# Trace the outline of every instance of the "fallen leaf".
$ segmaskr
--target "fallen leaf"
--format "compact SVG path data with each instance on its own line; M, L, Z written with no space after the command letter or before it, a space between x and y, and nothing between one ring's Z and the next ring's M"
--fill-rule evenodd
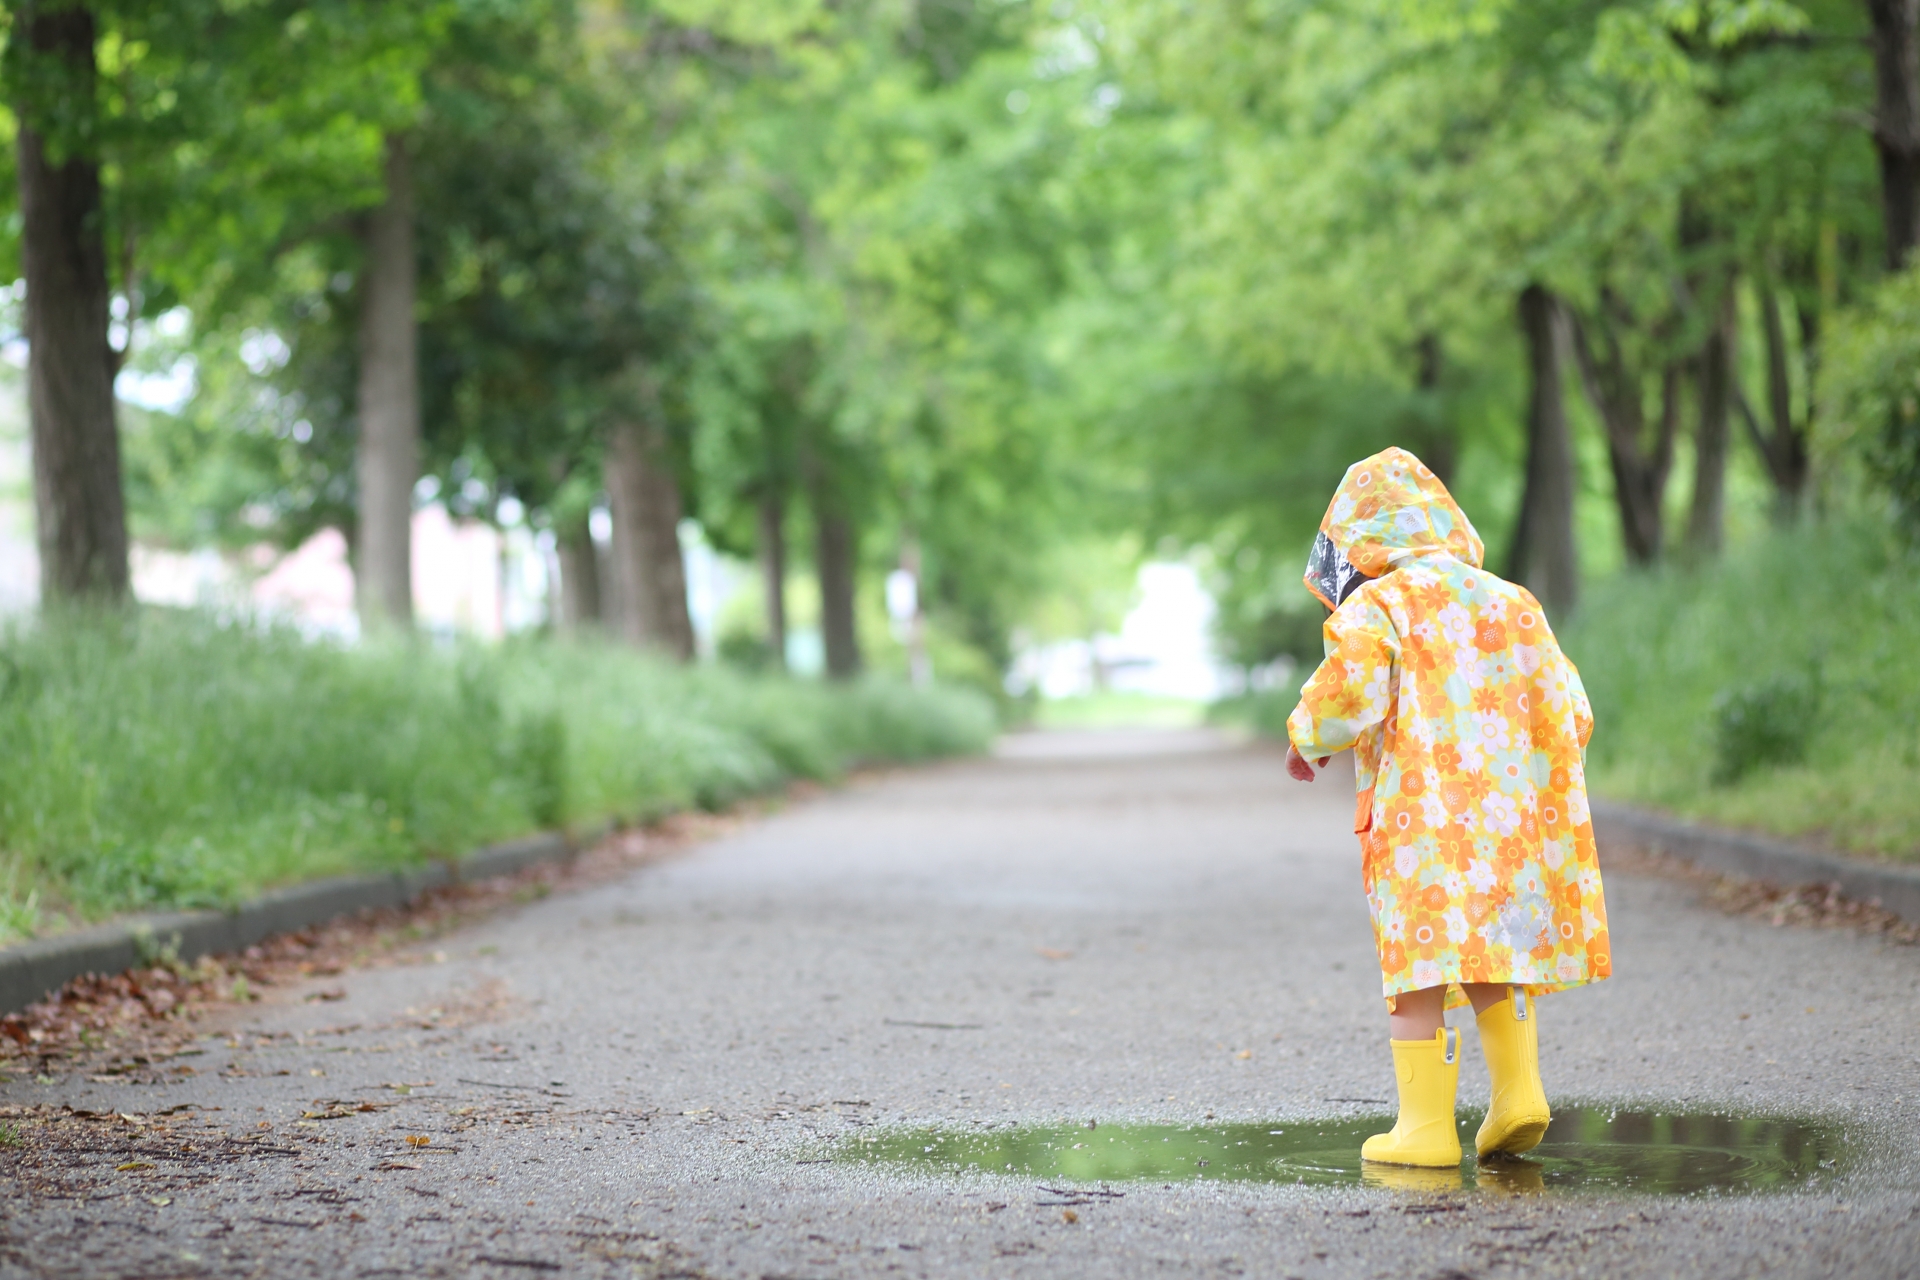
M121 1172L154 1169L155 1165L149 1162L135 1160L126 1162L116 1166L116 1170Z
M1251 1050L1240 1050L1236 1056L1240 1059L1249 1059L1253 1056Z
M431 1144L431 1140L430 1136L420 1135L406 1135L405 1140L408 1145L416 1147L425 1147Z
M1078 1222L1078 1216L1074 1209L1065 1209L1062 1215L1063 1222L1070 1224Z
M171 1204L171 1197L159 1196L161 1197L149 1197L148 1202L153 1205L159 1207L164 1207Z
M1042 957L1050 960L1059 961L1071 958L1074 954L1072 950L1059 949L1047 947L1036 947L1035 952Z

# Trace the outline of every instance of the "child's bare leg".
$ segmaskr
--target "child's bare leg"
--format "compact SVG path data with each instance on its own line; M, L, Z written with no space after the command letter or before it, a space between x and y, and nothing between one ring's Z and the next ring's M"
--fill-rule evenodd
M1410 1041L1430 1041L1443 1024L1446 986L1437 986L1397 995L1394 1009L1390 1016L1390 1035L1393 1040Z
M1390 1017L1390 1035L1393 1040L1430 1040L1443 1024L1446 986L1437 986L1399 995L1396 999L1396 1006ZM1477 1015L1508 996L1507 984L1474 983L1462 985Z

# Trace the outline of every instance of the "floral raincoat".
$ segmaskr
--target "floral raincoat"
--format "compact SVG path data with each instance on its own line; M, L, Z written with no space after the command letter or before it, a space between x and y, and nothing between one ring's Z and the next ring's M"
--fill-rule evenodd
M1464 1002L1460 982L1513 983L1541 994L1608 977L1611 971L1610 939L1581 763L1593 720L1577 671L1559 648L1533 595L1482 569L1483 544L1440 480L1411 453L1394 447L1350 467L1327 511L1305 581L1333 612L1324 627L1325 659L1309 680L1287 726L1294 747L1310 759L1354 748L1364 877L1387 996L1447 984L1449 1006Z

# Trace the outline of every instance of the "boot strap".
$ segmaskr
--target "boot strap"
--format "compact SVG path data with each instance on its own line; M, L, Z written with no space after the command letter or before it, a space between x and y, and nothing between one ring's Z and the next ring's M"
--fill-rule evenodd
M1510 987L1510 996L1516 1021L1526 1021L1529 1015L1527 995L1525 987Z
M1458 1047L1458 1029L1449 1026L1444 1028L1445 1037L1444 1048L1444 1063L1450 1065L1456 1063Z

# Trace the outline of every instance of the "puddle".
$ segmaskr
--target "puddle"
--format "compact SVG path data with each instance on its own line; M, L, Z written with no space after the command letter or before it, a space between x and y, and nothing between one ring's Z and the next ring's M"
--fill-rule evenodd
M1325 1186L1369 1185L1431 1191L1478 1186L1509 1191L1578 1190L1674 1195L1741 1194L1794 1190L1825 1184L1838 1174L1848 1152L1840 1126L1816 1121L1560 1106L1545 1140L1525 1157L1478 1164L1471 1155L1479 1114L1460 1121L1465 1159L1459 1169L1429 1170L1363 1164L1358 1154L1365 1137L1391 1127L1391 1117L1372 1116L1259 1124L1050 1126L869 1132L840 1145L835 1161L956 1173L974 1171L1077 1181L1248 1181Z

